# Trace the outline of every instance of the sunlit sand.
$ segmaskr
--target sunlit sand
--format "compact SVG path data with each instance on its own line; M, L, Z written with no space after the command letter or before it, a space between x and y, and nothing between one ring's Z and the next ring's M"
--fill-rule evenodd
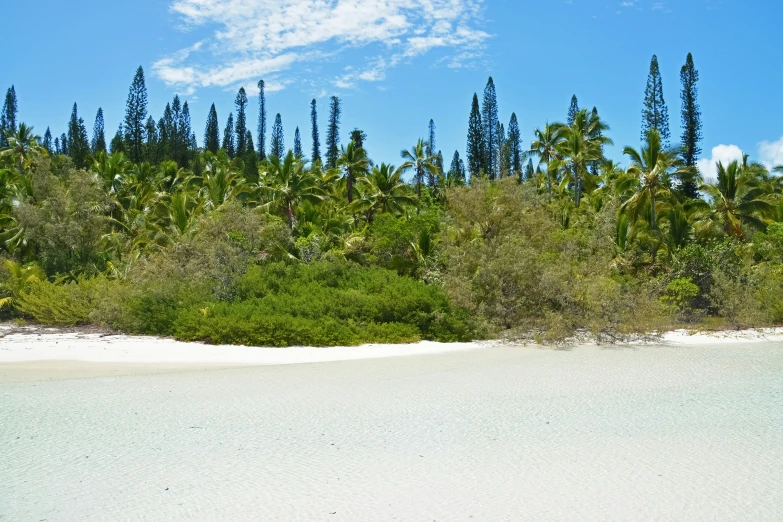
M727 339L677 334L664 345L560 350L496 344L400 347L409 357L383 357L390 347L361 347L376 359L356 359L356 349L282 349L274 360L264 351L238 358L229 348L185 346L204 351L186 358L174 341L128 338L59 339L70 355L57 354L46 340L28 336L0 338L0 520L348 520L352 521L423 520L545 521L672 520L780 521L783 514L783 344L769 331L767 342L748 334ZM307 359L329 353L345 361L325 362ZM312 363L279 365L282 360ZM93 354L104 347L104 359ZM140 349L134 356L131 341Z

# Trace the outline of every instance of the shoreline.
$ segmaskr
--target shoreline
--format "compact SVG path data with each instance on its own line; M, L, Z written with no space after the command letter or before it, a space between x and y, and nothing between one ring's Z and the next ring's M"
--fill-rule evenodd
M0 324L0 372L6 377L17 368L24 372L37 367L41 369L62 367L95 366L101 365L138 370L177 370L320 363L382 358L429 355L478 350L500 346L536 347L546 349L550 347L529 342L506 340L477 341L465 343L441 343L426 341L408 345L374 344L320 348L314 347L287 347L283 348L218 345L177 341L171 338L118 334L91 328L56 328ZM594 342L578 342L568 345L567 349L595 346L632 347L664 345L685 347L711 344L775 342L783 342L783 327L732 331L700 331L678 330L665 333L652 340L647 339L601 346Z

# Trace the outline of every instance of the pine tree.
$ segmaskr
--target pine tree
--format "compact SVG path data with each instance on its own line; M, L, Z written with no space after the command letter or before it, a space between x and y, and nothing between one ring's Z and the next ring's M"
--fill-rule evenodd
M428 127L428 138L426 146L426 153L427 157L434 155L436 147L435 132L436 127L433 119L430 119Z
M258 131L258 140L257 145L259 158L262 160L266 159L266 151L265 147L266 139L266 113L265 90L265 83L263 80L259 80L258 84L259 92L259 108Z
M94 124L93 133L91 144L91 148L94 155L99 152L106 152L106 143L104 125L104 117L102 108L99 108L96 115Z
M643 118L642 123L642 142L646 141L647 134L652 129L658 130L664 145L668 146L670 135L668 110L664 99L662 83L657 56L654 54L651 60L650 69L645 92L644 108L642 114Z
M294 141L294 155L297 159L301 159L303 157L303 153L300 134L298 125L295 130Z
M320 153L320 142L317 118L317 108L316 101L314 98L311 102L311 135L313 144L312 147L312 162L317 162L321 160Z
M330 100L330 105L329 126L327 132L327 138L326 143L327 151L326 155L327 159L326 168L335 168L339 154L339 129L341 113L340 100L336 96L332 96Z
M236 151L235 147L234 138L234 123L233 112L229 114L223 136L222 149L224 149L230 158L233 159Z
M182 117L182 106L179 96L175 94L170 106L170 111L168 116L164 110L164 118L167 118L166 124L167 128L168 144L168 159L178 162L178 158L182 155L182 150L183 146L182 141L181 121Z
M54 152L56 155L60 155L61 153L60 139L59 138L55 138L54 141Z
M62 133L60 137L61 154L63 155L67 155L69 154L68 147L68 142L67 137L65 133Z
M68 127L68 134L67 138L68 146L68 152L77 168L82 169L87 166L90 149L86 128L83 119L78 116L77 105L78 104L74 103L71 116Z
M17 131L16 124L18 109L17 99L14 86L13 85L7 90L2 111L0 114L0 147L4 147L8 145L5 133L14 133Z
M574 94L572 97L567 117L567 124L570 128L575 123L576 116L580 111L577 96Z
M466 182L466 176L465 167L463 162L459 155L459 152L455 150L448 174L449 178L461 181L462 183Z
M486 175L485 167L486 149L485 134L481 116L477 94L474 93L469 121L467 144L466 148L468 168L471 179L480 176L483 170Z
M512 113L509 124L508 131L508 146L510 153L510 169L513 176L522 176L522 152L521 147L522 143L520 131L516 114Z
M272 129L270 148L270 155L282 159L285 157L286 152L284 142L284 136L281 115L277 112Z
M197 141L192 130L191 118L187 100L182 106L177 130L179 149L178 147L179 155L174 159L182 167L186 167L192 155L191 152L197 149Z
M126 105L126 112L124 122L127 148L131 161L139 164L143 159L143 147L145 136L145 124L147 116L147 93L145 82L143 69L140 65L137 70L130 88Z
M252 184L258 183L259 179L258 170L258 154L254 146L252 132L248 129L246 132L246 151L244 155L244 176L246 181Z
M146 122L145 127L146 139L144 157L145 155L146 160L155 165L161 163L160 150L160 146L156 123L153 117L149 116Z
M508 146L504 125L502 123L498 123L497 130L498 145L499 149L497 154L496 163L499 173L498 177L499 179L510 175L510 150Z
M694 65L692 54L688 53L685 64L681 70L681 79L682 87L681 96L682 108L681 113L683 133L681 138L683 147L682 158L686 166L695 168L698 158L702 151L700 144L703 137L700 107L698 101L698 86L699 74ZM698 188L696 182L692 179L681 179L683 193L688 197L694 199L698 197Z
M356 148L363 148L364 143L367 137L366 133L362 130L356 128L351 131L350 138L354 144Z
M121 122L115 135L112 139L110 143L110 153L113 154L122 152L123 153L125 152L124 131L123 125Z
M43 139L42 145L51 156L54 151L52 140L52 135L49 127L47 127Z
M235 100L235 105L237 110L237 114L235 126L236 140L237 155L243 157L247 149L246 142L246 135L247 131L246 122L246 109L248 101L245 90L242 86L239 90Z
M482 109L482 121L485 134L485 152L486 158L484 162L485 167L490 180L495 180L498 176L499 170L498 159L500 148L499 138L497 134L498 130L498 109L495 86L491 76L485 88Z
M213 102L210 109L206 124L204 139L204 149L213 153L215 155L220 147L219 136L219 122L214 103Z
M248 129L246 132L245 142L246 140L246 147L245 158L252 158L257 160L257 156L256 151L254 147L252 132Z
M524 179L527 180L531 180L534 176L534 171L532 159L529 159L527 166L525 168Z

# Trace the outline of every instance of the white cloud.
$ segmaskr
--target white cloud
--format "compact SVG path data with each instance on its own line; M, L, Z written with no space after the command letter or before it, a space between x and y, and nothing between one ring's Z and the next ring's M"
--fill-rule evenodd
M708 159L701 159L697 161L697 166L703 178L708 182L713 182L717 177L717 163L722 162L725 166L735 160L743 161L743 152L737 145L725 145L721 144L712 149L712 157Z
M783 136L780 139L774 142L764 141L758 144L759 160L764 166L771 170L775 167L783 165Z
M336 56L347 48L361 48L383 45L385 59L374 59L368 70L335 80L336 85L353 86L358 81L379 81L385 78L385 71L403 61L426 53L437 48L463 53L480 50L489 35L476 26L481 20L482 0L174 0L169 9L181 17L186 27L203 26L214 28L213 36L160 60L153 65L154 72L166 83L180 88L213 86L232 87L260 77L291 76L299 73L293 67ZM277 80L279 85L285 85L285 80Z

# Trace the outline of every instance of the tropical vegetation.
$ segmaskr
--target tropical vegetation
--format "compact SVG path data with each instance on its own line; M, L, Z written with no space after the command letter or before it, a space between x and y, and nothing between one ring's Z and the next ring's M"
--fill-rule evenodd
M91 324L133 333L169 335L185 340L270 346L359 344L371 342L458 341L500 336L558 341L587 333L609 341L679 326L733 327L775 325L783 323L783 198L782 166L770 169L748 158L717 165L717 179L704 178L696 167L701 131L696 69L690 54L682 71L682 142L673 147L657 58L653 57L642 113L642 145L625 147L621 165L606 156L610 127L596 109L580 109L575 95L564 123L547 123L535 129L532 144L523 149L517 116L512 112L507 129L500 123L494 82L490 77L481 105L473 95L464 163L457 150L448 170L435 146L435 124L429 120L428 135L401 151L399 166L371 161L366 133L355 128L344 145L340 144L341 100L331 97L325 145L320 147L316 99L311 102L312 158L305 158L297 126L293 151L284 148L282 116L277 113L267 149L265 82L259 81L259 120L255 137L248 127L247 94L241 88L221 137L215 105L211 106L201 147L191 126L188 104L175 97L157 122L148 113L143 69L133 77L122 125L112 139L106 140L102 108L96 116L91 140L75 103L65 132L56 139L48 128L42 138L18 118L16 90L8 89L0 121L0 317L60 325Z

